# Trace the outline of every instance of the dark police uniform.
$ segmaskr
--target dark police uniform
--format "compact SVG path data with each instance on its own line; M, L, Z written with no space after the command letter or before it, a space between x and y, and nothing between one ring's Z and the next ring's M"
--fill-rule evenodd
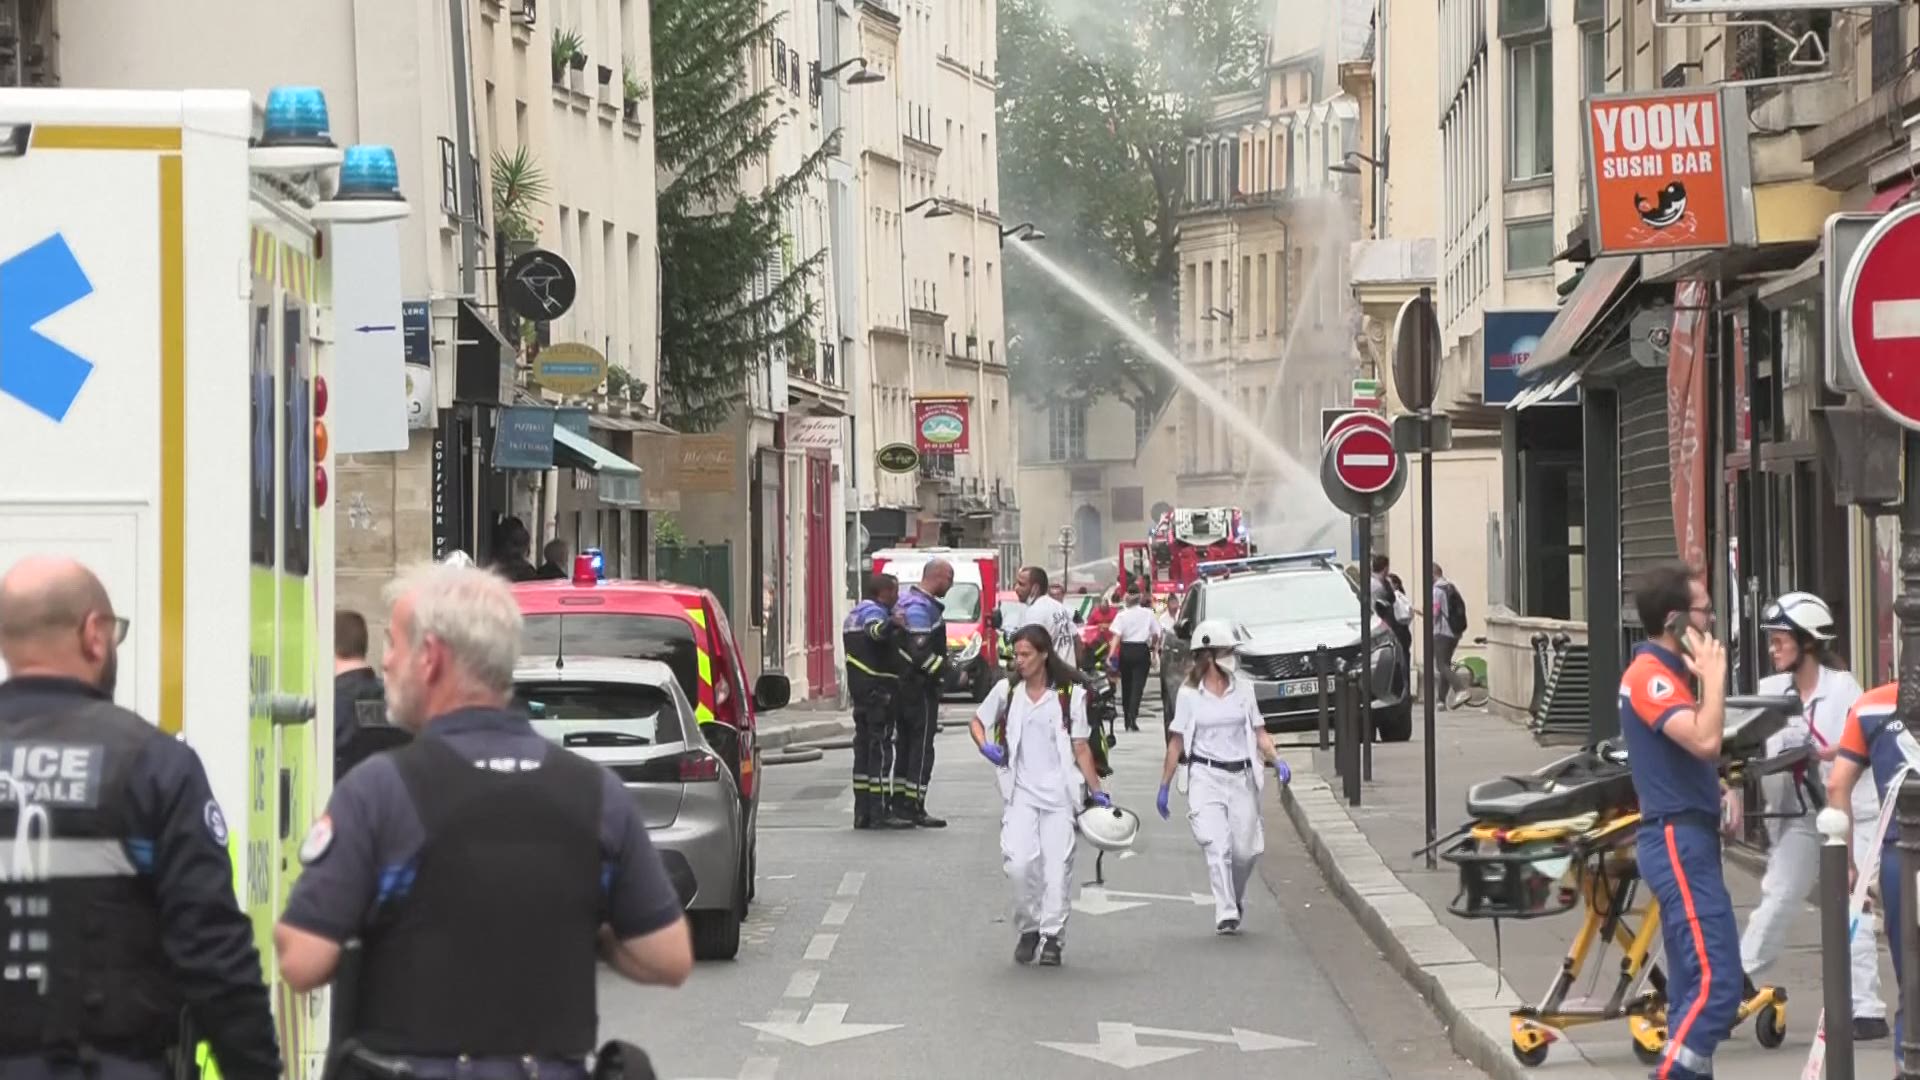
M911 663L898 722L895 780L891 792L895 808L900 809L910 818L924 817L927 789L934 763L934 741L938 728L938 710L945 680L948 647L943 603L914 584L903 588L896 606L906 622L906 650Z
M1655 643L1639 644L1619 684L1620 721L1642 817L1637 836L1638 869L1658 899L1666 955L1669 1044L1655 1075L1663 1080L1696 1080L1712 1075L1712 1055L1736 1022L1744 981L1738 929L1724 881L1719 833L1721 790L1716 764L1699 758L1665 735L1664 726L1674 714L1697 707L1682 658Z
M849 614L842 626L847 675L855 727L852 772L855 799L854 826L862 829L893 818L890 807L891 781L895 763L893 740L903 697L902 676L908 665L902 630L892 622L890 609L871 597L863 599Z
M63 678L19 677L0 685L0 774L13 781L0 786L0 962L0 1076L8 1080L83 1077L93 1080L142 1080L166 1075L166 1054L179 1048L183 1007L212 1048L227 1080L264 1080L281 1075L280 1053L252 925L237 903L225 821L196 753L89 686ZM27 805L46 811L28 818L26 852L16 851L23 787Z
M586 1077L585 1059L596 1043L597 930L605 923L622 940L665 929L681 917L682 905L626 789L611 772L548 742L519 711L472 707L437 718L410 745L369 759L342 780L302 848L303 869L281 921L340 944L362 939L354 1011L344 1024L360 1046L405 1061L420 1080L524 1080Z
M1887 799L1899 797L1891 786L1903 767L1920 768L1920 748L1898 715L1898 683L1888 683L1862 693L1849 712L1836 753L1870 770L1884 808ZM1879 909L1897 916L1883 920L1891 949L1897 985L1902 985L1903 952L1901 919L1902 889L1899 854L1895 848L1898 832L1897 817L1890 821L1879 854ZM1897 1061L1905 1022L1903 1013L1896 1017L1894 1048ZM1856 859L1864 859L1867 853L1855 852Z

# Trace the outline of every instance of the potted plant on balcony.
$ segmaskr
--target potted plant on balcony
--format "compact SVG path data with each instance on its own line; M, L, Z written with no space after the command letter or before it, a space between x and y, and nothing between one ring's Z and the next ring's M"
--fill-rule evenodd
M491 164L491 176L494 216L497 230L505 242L510 257L515 257L532 248L538 233L538 211L550 189L550 182L528 148L522 145L510 153L502 149L495 150Z
M551 42L551 54L552 78L555 85L562 85L568 68L579 56L579 64L585 64L584 41L576 30L555 27Z
M623 78L623 110L625 118L630 121L636 120L638 103L646 98L646 88L640 81L631 60L624 63Z

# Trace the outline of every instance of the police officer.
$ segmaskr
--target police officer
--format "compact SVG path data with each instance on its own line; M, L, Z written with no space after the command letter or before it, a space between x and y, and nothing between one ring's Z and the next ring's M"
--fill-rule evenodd
M301 847L304 867L274 936L282 978L296 990L310 991L334 977L344 944L362 942L353 1016L344 1022L343 1073L350 1076L408 1068L417 1080L583 1080L597 1031L596 960L603 958L632 981L678 986L692 969L691 947L682 907L630 798L612 773L546 741L510 703L522 620L506 580L486 570L445 564L421 569L394 583L384 666L390 714L418 736L405 747L367 760L343 779Z
M1742 991L1740 937L1723 876L1719 833L1722 796L1718 770L1724 728L1726 659L1723 647L1705 631L1711 627L1711 604L1702 580L1676 561L1650 568L1636 585L1633 599L1650 639L1636 648L1620 684L1620 721L1642 817L1637 836L1637 860L1643 877L1658 899L1667 964L1669 1041L1660 1064L1651 1075L1661 1080L1703 1080L1713 1075L1712 1055L1736 1022ZM1689 686L1689 675L1699 678L1701 695L1697 701Z
M11 842L11 860L0 868L0 1077L13 1080L157 1080L169 1074L168 1055L193 1051L178 1045L184 1007L227 1080L268 1080L281 1074L280 1054L251 925L235 899L225 821L195 751L113 702L118 648L128 629L96 576L71 559L34 557L18 561L0 580L0 652L10 676L0 687L0 835Z
M893 812L918 826L926 828L944 828L947 822L926 812L926 796L934 762L934 744L947 660L947 636L941 599L953 583L953 565L938 556L924 564L920 581L910 586L897 602L907 636L907 649L912 666L905 683L896 739L895 780L892 786Z
M889 777L893 774L895 721L902 699L901 677L908 667L902 622L892 611L898 598L898 580L890 574L874 574L868 579L864 599L850 612L842 627L849 691L853 706L855 730L853 748L854 829L911 829L915 823L893 812Z

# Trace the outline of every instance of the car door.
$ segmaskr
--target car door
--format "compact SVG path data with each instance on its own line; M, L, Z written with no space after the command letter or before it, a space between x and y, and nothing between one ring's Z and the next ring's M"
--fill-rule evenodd
M1161 673L1163 704L1170 708L1177 696L1178 687L1185 678L1190 661L1190 641L1193 627L1197 626L1202 587L1197 586L1188 590L1174 623L1175 630L1185 630L1187 636L1183 637L1175 631L1169 631L1163 638ZM1170 712L1166 720L1172 721Z

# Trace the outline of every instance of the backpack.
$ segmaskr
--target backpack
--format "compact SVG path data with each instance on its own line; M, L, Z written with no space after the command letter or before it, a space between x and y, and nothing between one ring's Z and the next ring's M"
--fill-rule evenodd
M1446 588L1447 620L1456 637L1463 636L1468 624L1468 614L1464 599L1458 588L1448 582Z
M1088 741L1098 777L1104 778L1111 775L1109 760L1110 738L1103 724L1096 721L1089 710L1090 737ZM1006 681L1007 693L1001 705L991 733L992 741L1004 750L1011 750L1007 738L1007 727L1014 694L1020 690L1020 679L1016 676L1009 676ZM1070 701L1074 683L1059 683L1055 690L1063 724L1070 732L1071 724Z

